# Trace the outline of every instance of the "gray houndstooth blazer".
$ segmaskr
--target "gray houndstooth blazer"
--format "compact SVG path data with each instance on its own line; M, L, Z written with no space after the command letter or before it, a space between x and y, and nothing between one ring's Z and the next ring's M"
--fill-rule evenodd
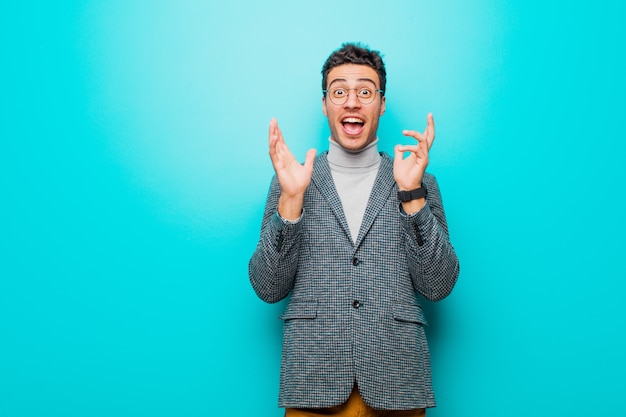
M367 404L376 409L410 409L436 406L431 382L430 358L423 327L426 323L418 298L418 293L430 300L440 300L450 293L458 277L459 263L449 238L441 197L435 177L427 173L422 180L427 190L427 205L411 217L401 212L393 172L393 159L383 153L380 167L356 242L352 240L324 151L316 160L311 183L305 194L303 215L298 222L283 221L276 212L281 189L275 176L272 181L262 223L260 239L249 264L249 275L253 288L260 298L272 304L292 293L283 315L284 329L279 406L315 408L335 406L346 401L355 383Z

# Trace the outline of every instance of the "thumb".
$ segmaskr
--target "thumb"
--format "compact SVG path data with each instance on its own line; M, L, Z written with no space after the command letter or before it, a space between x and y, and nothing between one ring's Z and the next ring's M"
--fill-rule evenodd
M304 166L308 169L312 170L317 150L312 148L308 150L306 154Z
M404 153L403 146L398 144L394 148L394 161L402 161L404 158Z

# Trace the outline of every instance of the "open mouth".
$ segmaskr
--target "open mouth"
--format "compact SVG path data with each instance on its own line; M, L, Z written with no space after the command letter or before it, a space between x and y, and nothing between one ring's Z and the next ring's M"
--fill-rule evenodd
M360 134L363 130L364 126L364 120L357 117L345 117L341 122L343 129L345 133L351 136L356 136Z

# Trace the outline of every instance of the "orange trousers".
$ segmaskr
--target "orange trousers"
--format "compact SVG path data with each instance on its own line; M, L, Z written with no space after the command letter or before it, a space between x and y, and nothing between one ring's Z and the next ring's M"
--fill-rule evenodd
M340 405L328 408L286 408L285 413L285 417L308 417L325 416L348 417L423 417L427 414L425 409L402 410L377 410L370 407L364 402L355 385L351 394L346 402Z

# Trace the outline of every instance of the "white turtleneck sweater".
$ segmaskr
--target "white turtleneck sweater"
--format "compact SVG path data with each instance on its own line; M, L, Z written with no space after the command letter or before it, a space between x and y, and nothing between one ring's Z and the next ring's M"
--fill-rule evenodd
M348 151L331 139L328 154L328 161L337 192L340 198L353 241L356 242L365 211L380 164L381 158L377 146L378 138L361 151Z

